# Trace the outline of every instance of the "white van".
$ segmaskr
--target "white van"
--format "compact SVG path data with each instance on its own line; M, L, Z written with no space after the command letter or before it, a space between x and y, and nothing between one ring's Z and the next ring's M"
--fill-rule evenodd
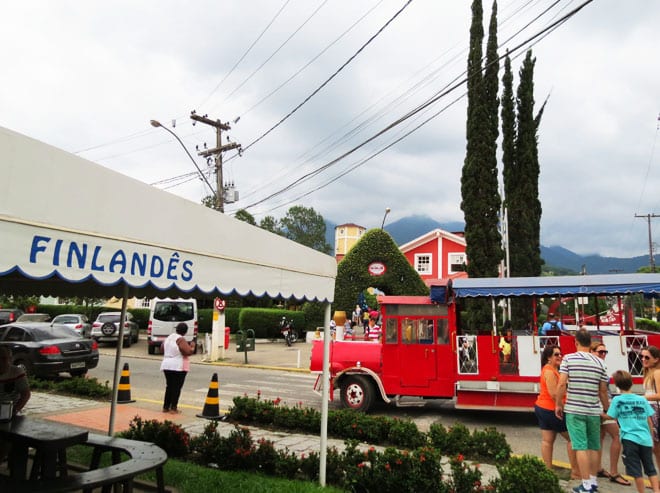
M197 351L198 319L198 312L196 299L184 299L180 298L176 299L165 298L165 299L153 298L150 303L150 313L147 331L148 351L149 354L155 354L156 349L160 349L163 342L171 333L175 332L175 328L179 323L184 322L188 325L188 331L185 338L188 342L195 340L195 351Z

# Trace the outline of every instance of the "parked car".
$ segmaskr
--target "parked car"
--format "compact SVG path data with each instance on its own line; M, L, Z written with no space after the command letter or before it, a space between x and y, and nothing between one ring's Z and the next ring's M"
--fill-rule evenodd
M17 308L8 308L6 309L0 309L0 325L15 322L17 318L25 312Z
M80 314L60 314L53 318L51 325L59 324L60 325L64 325L72 329L80 335L85 338L91 337L92 325L86 315Z
M28 375L43 376L55 376L61 372L68 372L72 376L84 376L88 370L96 367L99 361L98 344L94 340L84 339L73 330L61 325L52 326L48 323L39 322L23 323L17 322L0 326L0 345L10 346L13 354L13 364L23 368Z
M91 338L98 342L117 342L119 334L119 324L121 312L101 312L92 325ZM124 324L123 347L130 347L132 343L137 343L139 335L139 328L131 313L127 312Z
M16 322L26 323L31 322L49 322L51 319L50 315L45 313L25 313L17 317Z

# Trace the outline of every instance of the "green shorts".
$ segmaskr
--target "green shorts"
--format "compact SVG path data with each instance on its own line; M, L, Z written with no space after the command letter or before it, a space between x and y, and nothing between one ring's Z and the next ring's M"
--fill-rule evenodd
M566 413L566 423L573 450L600 450L600 440L601 420L599 415L582 415L570 413Z

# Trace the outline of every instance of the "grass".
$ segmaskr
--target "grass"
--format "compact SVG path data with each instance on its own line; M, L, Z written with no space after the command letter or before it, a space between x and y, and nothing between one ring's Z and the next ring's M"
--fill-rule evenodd
M316 482L287 480L264 475L243 472L225 471L218 470L179 460L169 459L164 467L164 475L166 487L175 489L179 493L198 493L202 491L221 491L225 493L340 493L344 491L330 486L323 488ZM68 462L82 464L90 464L92 448L81 445L67 449ZM154 483L156 479L155 471L138 476L138 479ZM100 467L110 466L110 457L105 453Z

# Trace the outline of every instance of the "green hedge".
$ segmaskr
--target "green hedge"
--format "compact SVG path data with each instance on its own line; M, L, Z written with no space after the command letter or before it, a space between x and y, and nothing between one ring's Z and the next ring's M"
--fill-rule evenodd
M641 318L636 318L636 328L640 330L653 331L660 332L660 323L649 319Z
M280 329L279 324L282 317L284 316L288 319L292 319L295 327L302 333L305 328L305 314L300 311L295 311L279 309L247 308L243 308L240 313L239 318L239 328L242 330L253 329L256 338L265 338L274 339L280 336Z
M230 327L231 333L235 333L239 330L254 329L256 338L279 338L279 323L283 315L294 321L294 326L301 332L309 329L306 325L306 317L304 312L278 309L254 308L226 308L225 313L225 326ZM102 311L120 311L117 309L99 306L88 307L73 305L38 305L37 313L47 313L53 318L59 314L74 313L85 314L92 323ZM213 309L198 309L198 327L199 333L211 333L213 320ZM150 311L148 308L127 309L133 316L141 330L147 330Z

